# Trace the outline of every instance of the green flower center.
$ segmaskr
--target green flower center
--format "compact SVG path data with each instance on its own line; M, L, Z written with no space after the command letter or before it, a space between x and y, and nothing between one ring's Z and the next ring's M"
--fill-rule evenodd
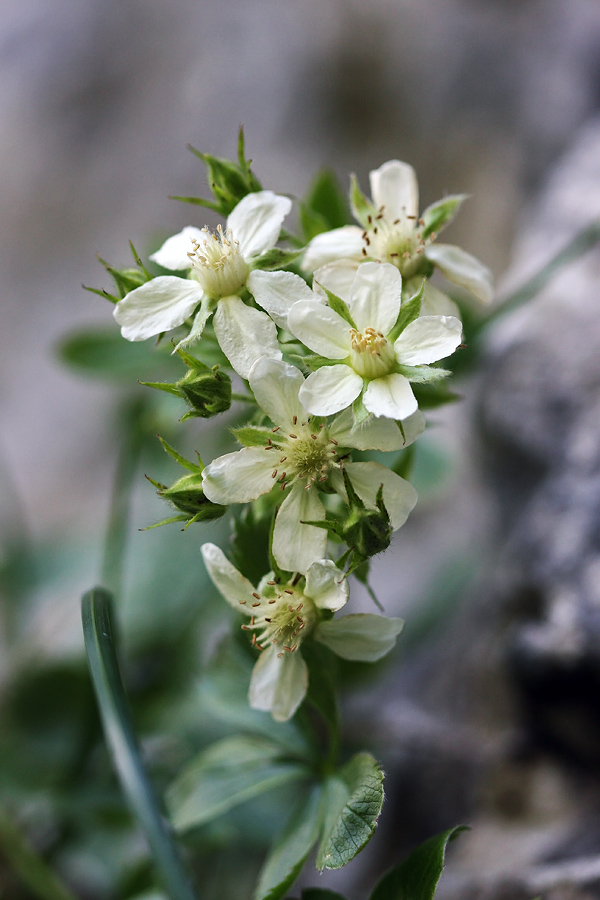
M202 229L202 241L192 240L194 251L187 253L198 280L209 297L214 299L239 294L244 286L250 270L239 249L239 243L233 237L231 230L224 232L220 224L215 232L210 232L206 227Z
M318 617L315 605L301 590L289 583L282 586L272 579L261 593L253 592L251 600L240 603L251 612L250 624L243 624L241 629L253 632L252 644L262 651L272 644L280 648L279 657L286 652L295 652L304 638L315 625Z
M418 272L421 264L420 257L426 247L436 236L432 235L424 240L421 229L422 221L412 217L405 216L391 220L385 216L385 207L381 207L375 217L369 216L367 229L362 234L364 244L363 249L363 256L395 265L400 271L403 277L409 278Z
M381 333L372 328L366 328L362 333L354 329L350 330L351 340L350 363L358 375L369 380L381 377L391 373L396 362L393 346Z
M297 479L305 483L305 487L309 488L313 484L326 481L332 468L340 468L337 460L337 442L330 438L325 424L316 422L315 417L309 417L303 422L295 415L289 427L281 426L275 429L272 441L265 449L276 451L272 454L274 465L272 475L273 479L281 483L283 489Z

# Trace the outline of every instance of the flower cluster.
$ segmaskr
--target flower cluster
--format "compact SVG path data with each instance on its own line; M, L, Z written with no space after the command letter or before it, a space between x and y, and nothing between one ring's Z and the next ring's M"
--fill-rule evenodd
M348 575L388 547L392 533L404 524L417 500L413 486L390 467L368 458L370 450L396 455L418 438L426 426L416 385L434 384L451 374L436 363L451 356L462 342L462 327L456 303L429 281L435 270L484 302L492 297L489 271L460 248L435 242L438 233L454 217L464 197L450 196L419 214L416 175L408 164L393 160L370 173L371 200L362 194L354 179L349 200L358 223L316 233L303 250L280 247L283 223L293 207L290 199L249 182L242 195L227 195L226 220L214 230L189 226L167 240L150 259L168 273L138 278L115 306L114 315L126 340L139 341L177 329L176 348L190 372L176 384L150 384L184 398L193 408L186 416L210 417L229 408L232 397L230 379L188 353L193 345L201 355L203 339L209 330L231 367L244 382L253 411L247 424L232 430L242 448L212 460L207 466L183 463L192 473L194 497L175 519L198 521L222 515L230 505L261 502L272 518L268 551L272 568L256 586L231 564L221 549L208 542L201 548L208 573L225 600L247 618L243 625L258 655L249 690L250 704L284 721L292 716L306 695L309 672L300 650L305 641L314 639L346 659L373 661L390 651L402 622L373 614L334 616L348 601ZM165 499L176 494L159 484Z

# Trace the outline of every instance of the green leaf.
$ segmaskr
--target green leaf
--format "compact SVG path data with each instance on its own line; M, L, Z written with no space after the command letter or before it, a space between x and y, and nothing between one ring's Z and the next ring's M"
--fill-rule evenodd
M144 342L130 342L123 339L116 328L102 328L83 329L73 332L60 342L57 347L57 354L60 360L71 368L84 375L112 382L125 382L130 383L135 380L154 381L161 375L177 377L179 367L176 361L167 350Z
M350 222L350 216L347 202L336 176L330 169L323 169L317 175L310 188L301 208L300 215L301 222L307 241L320 233L344 226Z
M427 279L423 279L419 289L411 298L402 303L398 317L394 326L388 336L388 340L394 342L411 322L415 321L419 317L421 310L421 306L426 280Z
M411 383L424 384L428 384L440 381L452 375L452 371L435 366L425 365L412 366L401 364L397 364L395 368L396 372L405 376Z
M277 436L272 429L259 426L253 426L252 425L229 429L232 434L240 444L246 447L264 447L269 442L277 442Z
M364 423L368 420L371 414L364 405L363 398L363 391L352 404L352 408L354 421L351 433L352 433Z
M356 175L351 174L350 203L352 211L355 217L362 225L365 229L369 224L369 217L374 215L375 211L373 206L360 189Z
M436 202L428 207L422 214L422 219L425 224L422 231L423 238L427 238L434 233L438 233L453 220L467 196L464 193L459 195L450 195Z
M271 270L284 268L294 262L304 251L304 247L292 250L275 247L267 251L253 261L252 267L255 269L266 270Z
M305 766L284 761L282 747L260 737L248 735L236 735L217 742L191 760L167 790L166 801L174 828L180 833L204 824L245 801L279 785L307 777L309 773Z
M345 301L321 285L327 296L329 307L331 308L353 328L357 330L357 326Z
M298 876L311 850L318 838L321 820L320 813L322 790L319 786L315 786L294 813L269 854L262 870L253 900L279 900Z
M383 803L383 774L376 760L368 752L355 755L334 777L327 779L323 806L324 818L322 833L316 861L317 868L340 868L356 856L372 837Z
M456 402L462 399L461 395L450 391L446 384L442 382L433 382L426 384L415 384L413 390L420 409L424 410L437 408L443 405Z
M345 900L344 896L328 889L316 888L307 888L302 891L301 900Z
M462 831L467 830L466 826L458 826L433 837L418 846L405 861L391 870L379 881L371 895L370 900L433 900L436 888L443 870L447 844L458 836Z
M110 594L102 588L95 588L82 597L82 614L85 645L91 675L109 751L126 797L147 839L168 895L173 900L194 900L194 896L156 797L142 763L132 725L126 696L121 678L114 645Z

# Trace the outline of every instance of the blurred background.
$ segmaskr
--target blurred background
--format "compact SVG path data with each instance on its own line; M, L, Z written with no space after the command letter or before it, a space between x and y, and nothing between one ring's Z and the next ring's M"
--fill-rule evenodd
M5 0L0 28L0 258L3 322L0 332L0 526L2 530L0 642L0 802L79 897L130 897L153 888L146 849L124 808L103 747L83 657L79 596L97 580L123 421L141 413L147 433L159 431L189 455L197 448L207 460L220 451L216 435L197 420L174 429L174 400L148 401L135 366L112 380L60 360L57 348L75 330L113 327L110 304L80 286L109 287L95 253L116 265L129 265L129 239L144 257L183 225L217 222L200 209L169 200L169 194L207 196L203 168L184 146L233 157L240 123L255 172L266 188L302 197L319 167L332 167L345 190L352 170L366 189L369 171L391 157L409 161L418 173L423 207L447 192L471 195L448 236L493 269L500 297L522 283L600 214L600 9L594 0L306 0L226 3L100 0ZM600 719L597 700L600 683L600 400L600 251L594 249L561 271L532 303L488 328L473 370L458 383L464 402L434 413L412 474L422 501L385 556L373 566L372 583L388 612L408 619L404 644L377 684L346 697L349 746L369 729L388 774L389 797L378 833L367 853L346 869L318 880L359 900L381 870L431 833L465 820L474 826L452 855L444 890L451 896L530 896L555 892L565 876L578 892L596 895L600 869ZM128 682L153 775L164 784L191 752L230 730L197 700L197 679L228 626L219 601L209 596L198 553L202 540L227 540L228 524L137 531L169 514L142 474L170 482L180 474L158 446L147 446L135 488L120 616L130 667ZM247 805L197 838L196 870L207 895L248 897L264 847L281 826L287 797L274 798L233 877L230 862L258 812ZM0 889L5 897L29 896L3 858L0 839ZM370 609L368 597L358 589L355 609Z

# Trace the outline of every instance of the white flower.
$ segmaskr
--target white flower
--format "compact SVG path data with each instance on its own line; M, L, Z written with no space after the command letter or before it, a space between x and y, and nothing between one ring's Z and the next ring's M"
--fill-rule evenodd
M392 332L401 310L402 279L398 269L391 265L368 262L357 267L349 294L345 298L354 326L315 296L293 305L288 316L288 329L309 348L334 364L326 365L309 375L299 392L299 399L311 414L328 416L346 408L363 393L363 402L367 411L378 417L402 420L416 412L418 404L403 368L426 365L449 356L461 342L462 327L459 318L448 316L422 316L413 321L395 338Z
M463 200L463 195L449 196L428 207L419 219L418 205L419 200L417 179L412 166L393 159L370 173L372 203L365 202L357 188L353 191L355 216L362 226L346 226L316 236L310 243L305 254L303 265L308 272L319 270L314 279L340 296L348 289L359 262L369 260L390 263L397 267L405 279L405 287L413 292L420 282L410 283L412 277L429 275L435 266L450 281L466 289L483 302L490 302L492 295L491 273L477 259L456 246L443 244L432 244L438 231L451 221ZM457 314L456 305L445 295L427 282L423 299L422 314Z
M252 292L254 282L266 293L264 286L271 280L279 287L283 273L254 271L253 267L263 254L272 249L278 240L283 220L291 210L291 200L269 190L249 194L238 203L227 219L225 230L219 226L213 234L206 228L187 227L180 233L169 238L151 258L165 269L190 271L190 277L159 276L134 289L115 305L114 315L121 328L123 337L131 341L143 340L183 324L198 307L190 333L179 345L187 346L200 338L208 318L214 312L214 329L221 348L238 374L247 379L251 366L261 354L281 360L275 324L267 315L243 303L240 296L246 287ZM256 301L270 312L268 295L265 302ZM277 321L278 305L274 300L273 318Z
M255 709L270 711L275 720L284 721L290 719L305 696L308 684L308 670L300 651L301 642L318 626L321 610L337 611L346 604L348 597L348 585L342 573L331 560L312 561L305 578L296 578L285 584L278 582L273 573L267 574L256 588L229 562L223 552L214 544L208 543L202 546L203 558L210 577L229 605L250 617L250 622L241 628L253 632L252 643L261 652L253 670L249 692L250 705Z
M341 468L343 464L357 493L368 508L375 509L378 490L383 484L383 498L393 528L397 529L405 522L417 499L416 491L410 484L383 465L373 462L347 462L347 449L397 450L414 440L424 430L424 421L420 412L403 423L404 436L393 421L372 419L353 431L353 418L350 410L329 423L313 420L298 398L305 381L299 370L283 362L262 357L250 372L249 381L258 403L276 426L261 440L262 446L249 446L216 459L203 470L203 487L206 497L213 502L225 504L250 502L275 487L286 492L276 517L272 547L276 562L285 571L306 573L313 561L325 556L327 537L325 529L302 522L324 520L327 514L319 495L319 488L332 488L346 499Z

